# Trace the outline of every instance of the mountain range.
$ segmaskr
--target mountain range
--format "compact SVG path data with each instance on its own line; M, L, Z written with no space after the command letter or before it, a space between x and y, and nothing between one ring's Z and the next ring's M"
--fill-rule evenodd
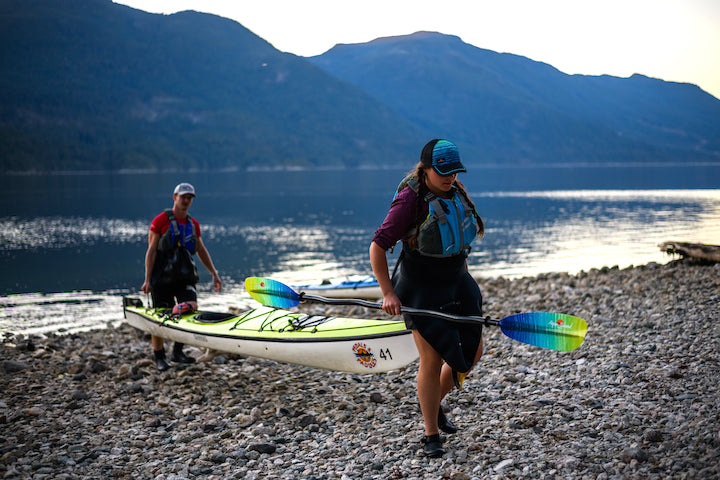
M720 160L720 101L694 85L673 83L637 75L627 79L607 76L566 75L551 66L519 56L476 48L451 35L429 32L379 39L364 44L338 45L321 56L305 58L281 52L234 20L191 11L168 15L150 14L105 0L0 0L0 172L77 170L319 168L411 166L425 142L437 136L454 140L468 164L540 164L578 162L704 162Z
M310 61L336 76L358 85L421 127L477 149L477 157L500 163L519 163L665 161L720 159L720 101L695 85L672 83L637 75L627 78L604 76L567 75L549 65L511 54L484 50L462 42L458 37L429 32L419 32L412 35L379 39L362 45L339 45Z

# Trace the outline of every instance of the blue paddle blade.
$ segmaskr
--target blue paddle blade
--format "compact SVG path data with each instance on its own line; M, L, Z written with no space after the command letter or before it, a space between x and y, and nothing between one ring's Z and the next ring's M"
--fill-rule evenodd
M565 314L546 312L530 312L511 315L500 320L499 325L505 335L520 342L544 348L561 351L573 351L583 343L587 330L587 323L581 318Z
M300 295L285 284L272 279L259 277L248 277L245 281L245 287L247 292L257 301L264 305L280 308L288 308L296 306L300 303Z

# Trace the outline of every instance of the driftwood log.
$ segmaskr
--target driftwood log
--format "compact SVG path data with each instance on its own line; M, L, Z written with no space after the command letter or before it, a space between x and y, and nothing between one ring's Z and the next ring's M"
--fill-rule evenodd
M720 262L720 245L710 245L693 243L668 241L659 244L661 251L671 254L678 254L685 258L689 258L705 262L712 262L710 263Z

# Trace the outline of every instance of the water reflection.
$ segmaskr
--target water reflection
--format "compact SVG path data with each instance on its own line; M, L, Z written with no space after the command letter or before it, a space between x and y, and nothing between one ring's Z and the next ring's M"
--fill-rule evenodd
M93 245L102 240L107 240L118 243L136 243L139 236L146 237L148 225L142 222L108 218L61 217L63 216L45 217L41 216L30 218L10 217L0 218L0 250L47 249L58 249L81 245Z
M77 291L50 294L31 293L27 294L8 295L0 298L0 331L22 332L26 334L37 334L49 331L76 332L95 328L109 324L114 325L120 322L123 314L118 314L120 304L112 292L97 293L89 291Z
M541 200L531 211L524 222L501 221L495 224L492 219L481 249L485 248L487 253L471 257L470 267L475 275L489 277L500 276L515 277L555 271L575 273L597 267L617 265L622 268L652 262L665 263L671 258L660 251L657 244L670 240L715 244L720 241L720 190L651 190L647 191L581 191L502 193L490 195L510 202L525 199ZM506 249L498 246L497 239L513 247ZM544 217L539 214L543 210L548 214Z
M469 258L469 268L476 277L515 277L555 271L577 272L597 267L669 262L670 257L659 250L658 243L671 240L720 244L720 190L580 190L572 191L491 192L471 193L486 223L486 234ZM119 298L128 293L147 299L140 291L149 220L82 216L25 216L0 217L0 266L5 273L0 281L0 331L35 333L56 330L76 331L123 321ZM319 196L317 202L295 207L288 198L274 207L278 220L262 220L257 212L252 220L242 216L200 214L203 237L224 280L223 293L212 293L209 274L201 268L200 303L204 309L226 311L230 306L243 307L252 303L242 287L245 276L270 276L294 285L370 272L367 246L388 205L386 197L373 206L373 215L367 214L367 198L339 209L336 216L333 209L322 210L329 200ZM389 256L392 269L397 251ZM308 211L301 216L294 208Z

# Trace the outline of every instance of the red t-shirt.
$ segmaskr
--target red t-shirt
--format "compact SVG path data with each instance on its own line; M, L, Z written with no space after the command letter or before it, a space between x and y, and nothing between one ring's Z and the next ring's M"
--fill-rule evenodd
M162 213L155 217L152 222L150 227L150 231L157 233L162 236L166 232L170 226L170 220L166 213L162 211ZM201 234L200 230L200 226L198 222L193 218L191 218L194 225L197 236L199 238ZM187 224L187 217L183 219L175 218L179 225L183 225Z

